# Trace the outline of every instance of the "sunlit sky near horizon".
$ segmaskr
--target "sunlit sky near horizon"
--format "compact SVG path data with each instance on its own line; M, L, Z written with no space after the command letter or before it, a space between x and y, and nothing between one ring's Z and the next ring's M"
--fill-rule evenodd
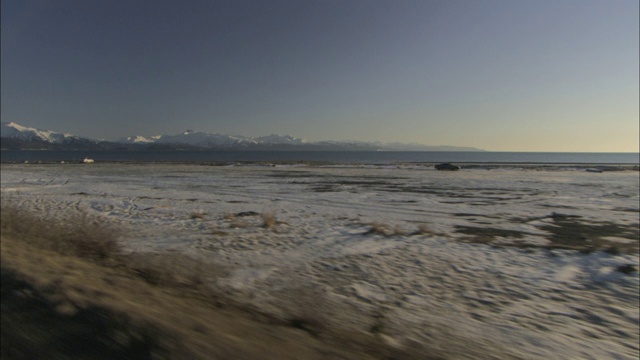
M639 148L639 2L635 0L446 1L408 0L169 1L3 0L1 4L1 120L44 129L109 140L134 135L176 134L186 129L250 136L286 134L313 140L356 140L470 146L495 151L574 151L637 152Z

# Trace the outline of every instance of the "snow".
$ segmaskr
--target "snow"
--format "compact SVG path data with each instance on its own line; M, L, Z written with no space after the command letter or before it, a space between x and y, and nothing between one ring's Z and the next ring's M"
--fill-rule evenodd
M13 137L18 139L27 140L37 139L48 142L55 143L59 143L69 139L78 139L78 137L67 133L60 133L48 130L42 130L30 127L20 125L14 122L2 122L0 129L1 129L1 137Z
M306 144L306 140L293 137L289 135L272 135L257 137L249 137L234 135L229 135L214 133L200 132L191 130L187 130L181 134L175 135L163 135L154 140L159 143L178 143L202 146L239 145L274 144Z
M428 146L413 143L409 144L355 141L312 141L287 135L272 134L266 136L254 137L204 132L188 129L181 133L172 135L168 134L149 136L136 135L120 138L117 142L127 144L148 144L152 143L169 144L182 144L200 147L243 147L255 145L316 145L330 147L334 146L345 147L353 147L363 149L376 148L380 151L394 150L411 151L478 151L482 149L467 147L441 146ZM34 138L53 143L65 142L71 139L75 140L82 139L86 141L105 141L78 137L67 133L63 134L48 130L42 130L20 125L14 122L2 122L2 137L11 137L23 140L33 140Z
M148 137L137 135L135 136L127 137L120 140L119 141L119 142L124 143L152 143L156 141L154 140L158 140L152 137L146 138Z
M259 144L304 144L309 142L307 140L294 137L287 135L272 134L272 135L265 136L254 138L255 142Z
M219 146L242 145L269 144L306 144L306 140L286 135L271 135L254 138L252 137L236 136L190 130L187 130L179 134L173 135L158 135L146 137L139 135L125 137L117 141L122 143L137 144L152 143L175 144L186 144L198 146ZM36 138L45 141L54 143L62 141L67 138L77 138L79 137L66 133L59 133L47 130L41 130L21 125L14 122L2 122L2 137L15 137L20 139L29 140Z
M69 164L35 165L1 165L2 197L27 208L58 216L81 209L123 227L122 241L132 251L179 251L220 264L227 269L216 284L236 298L268 311L280 311L294 294L314 292L332 310L335 324L357 331L369 331L374 323L381 321L384 340L400 346L420 341L445 358L604 359L638 359L640 338L638 305L640 286L638 272L626 274L616 270L623 265L640 265L637 252L617 254L543 248L555 244L553 229L565 227L595 241L628 246L638 243L639 180L637 171L592 173L566 170L542 171L502 168L491 171L466 170L450 173L412 166L382 167L245 166L148 165L98 164L87 166ZM262 218L249 212L276 214L278 225L270 229L262 226ZM369 231L374 223L386 224L386 233ZM190 217L193 212L205 214L204 219ZM416 232L422 224L431 231ZM617 232L599 234L600 229Z
M297 138L287 135L272 135L254 138L252 137L236 136L213 133L202 132L191 130L187 130L182 133L175 135L159 135L150 137L138 136L140 135L123 138L118 142L129 143L151 143L176 144L187 144L197 146L221 146L244 145L267 144L303 144L308 142L306 140Z

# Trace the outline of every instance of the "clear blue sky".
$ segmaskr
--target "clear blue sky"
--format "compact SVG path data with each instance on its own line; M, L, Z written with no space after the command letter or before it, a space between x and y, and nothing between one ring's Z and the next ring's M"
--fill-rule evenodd
M375 140L470 146L499 151L639 151L639 2L635 0L547 0L533 1L447 0L440 1L376 0L200 1L70 0L2 0L1 29L1 120L110 140L132 135L174 134L188 129L252 136L280 133L316 140Z

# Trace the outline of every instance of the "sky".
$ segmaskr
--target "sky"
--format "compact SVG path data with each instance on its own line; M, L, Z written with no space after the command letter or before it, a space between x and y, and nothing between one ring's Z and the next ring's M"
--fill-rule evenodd
M639 152L639 2L635 0L445 0L238 0L224 1L108 0L2 0L1 5L1 120L38 128L109 140L135 135L177 134L187 129L245 136L284 134L312 140L350 140L396 142L477 147L492 151Z

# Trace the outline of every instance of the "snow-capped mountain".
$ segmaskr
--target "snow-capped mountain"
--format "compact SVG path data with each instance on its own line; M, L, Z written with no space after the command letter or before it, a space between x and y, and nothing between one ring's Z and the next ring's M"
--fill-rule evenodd
M211 133L189 130L187 130L182 133L173 135L158 135L150 137L146 137L138 135L124 138L119 140L120 143L133 144L153 143L162 144L184 144L201 147L228 147L260 145L297 145L310 143L306 140L287 135L278 135L274 134L260 137L248 137L215 133Z
M306 144L310 143L308 140L294 137L287 135L283 135L271 134L273 135L264 136L253 139L259 144L284 144L295 145Z
M161 135L156 141L157 143L164 144L184 144L203 147L222 146L228 146L247 145L256 144L251 139L243 137L227 135L216 133L211 133L189 130L187 130L181 134L171 135Z
M188 130L175 135L135 136L126 137L114 142L84 138L67 133L60 133L48 130L42 130L20 125L14 122L2 122L1 133L3 148L20 149L86 149L101 150L116 149L120 150L150 148L174 149L178 148L207 149L242 149L265 150L326 150L395 151L483 151L478 148L446 146L429 146L418 144L390 143L355 141L310 141L288 135L272 135L257 137L248 137Z
M152 143L156 141L160 136L147 137L141 136L137 135L139 136L133 136L120 139L118 142L122 143L133 144L139 144Z
M66 143L83 139L68 133L60 133L48 130L43 130L20 125L14 122L1 122L0 135L2 137L11 138L15 140L28 141L42 141L55 144Z
M18 124L14 122L2 122L0 125L0 137L2 138L1 149L35 149L80 150L95 149L93 150L105 149L114 146L107 142L78 136L67 133L61 133L49 130L44 130Z

